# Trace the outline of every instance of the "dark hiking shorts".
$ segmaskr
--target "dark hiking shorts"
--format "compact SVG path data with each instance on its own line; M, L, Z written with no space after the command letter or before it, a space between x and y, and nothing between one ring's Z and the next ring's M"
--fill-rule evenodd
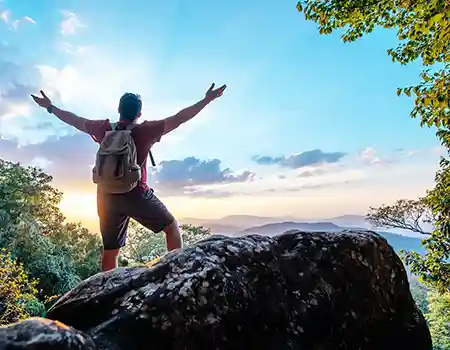
M129 192L124 194L110 194L97 191L97 207L100 224L100 229L105 250L118 249L124 246L126 242L127 232L130 217L155 233L159 233L174 221L174 217L154 193L153 189L149 189L138 187Z

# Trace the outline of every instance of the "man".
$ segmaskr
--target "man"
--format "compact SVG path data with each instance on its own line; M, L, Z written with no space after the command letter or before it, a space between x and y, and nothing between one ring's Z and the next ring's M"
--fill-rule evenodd
M141 116L142 102L139 95L127 93L122 96L119 103L118 111L120 116L117 125L127 126L131 124L131 136L136 147L137 161L141 168L141 174L137 186L127 193L107 193L98 186L97 191L97 206L103 245L102 271L107 271L117 267L120 249L125 245L128 225L130 217L155 233L164 232L166 237L166 246L169 251L182 247L182 241L177 222L171 213L156 196L147 184L147 159L150 149L154 143L159 142L162 136L174 130L195 116L212 101L221 96L227 85L214 89L213 83L206 93L204 98L195 104L180 111L174 115L162 120L152 121L147 121L137 124L137 120ZM83 118L54 106L44 92L40 91L42 97L31 95L36 103L66 123L91 136L96 143L101 143L108 131L113 130L109 119L99 120L91 120ZM113 129L118 130L115 125Z

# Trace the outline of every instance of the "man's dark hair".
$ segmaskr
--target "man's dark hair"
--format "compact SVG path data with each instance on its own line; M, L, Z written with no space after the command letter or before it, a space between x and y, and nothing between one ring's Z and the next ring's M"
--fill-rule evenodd
M126 93L120 98L119 107L120 120L133 121L138 117L141 112L142 106L142 100L140 95L132 93Z

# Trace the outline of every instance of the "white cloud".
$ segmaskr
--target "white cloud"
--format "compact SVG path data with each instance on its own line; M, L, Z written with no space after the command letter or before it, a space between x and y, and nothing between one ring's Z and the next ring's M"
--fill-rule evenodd
M306 190L315 190L327 187L332 187L342 185L346 185L350 183L366 179L367 175L362 169L346 168L341 168L339 170L312 177L304 178L298 177L297 172L292 170L284 172L282 177L277 173L261 178L255 178L255 180L250 182L241 182L226 184L220 184L197 186L192 186L190 189L198 191L200 197L202 193L209 193L211 197L215 192L220 196L221 193L244 195L270 195L302 192Z
M430 149L430 153L441 156L448 155L448 150L443 146L438 146Z
M11 22L11 25L12 29L16 31L17 30L19 26L20 20L15 20Z
M32 17L26 16L22 18L24 19L23 20L30 23L35 24L37 23L31 18Z
M93 46L79 46L73 45L65 41L63 41L58 44L58 50L59 50L67 54L76 55L81 55L89 52L89 50L93 50Z
M9 18L10 12L8 11L3 11L1 12L0 13L0 20L1 20L6 23L9 23Z
M409 157L411 157L416 156L420 154L420 151L418 150L408 150L404 152L406 153L405 154Z
M378 156L377 151L375 147L371 146L366 148L361 152L359 153L358 158L368 165L383 164L387 163L389 161L386 159L384 159Z
M43 86L43 90L47 91L48 95L58 103L58 99L67 108L76 108L75 113L87 113L89 117L95 118L106 117L106 113L113 114L117 107L119 97L123 91L121 88L120 74L116 74L101 68L91 70L87 68L74 65L68 65L60 69L49 66L43 65L37 67L41 75Z
M119 97L126 91L135 91L141 93L145 101L145 96L148 92L152 77L148 70L148 63L137 61L133 64L119 61L104 53L99 49L92 47L81 55L74 56L71 62L60 68L42 64L37 66L42 82L41 88L48 93L49 97L53 98L55 103L62 103L64 108L73 108L75 113L82 113L85 117L94 119L105 118L116 118Z
M45 170L47 168L54 162L50 161L44 157L36 157L32 159L30 163L31 166L35 166Z
M34 24L36 23L32 18L28 16L24 16L23 18L13 20L11 16L11 12L7 10L0 12L0 20L7 24L15 31L18 29L20 23L22 22L26 22Z
M1 118L5 120L13 118L21 117L29 115L31 111L31 104L27 102L23 101L17 102L3 101L1 102L5 104L2 107L2 111Z
M65 18L61 23L60 33L64 36L75 35L78 31L80 29L84 27L86 27L85 26L78 17L75 13L68 11L62 11L62 14Z

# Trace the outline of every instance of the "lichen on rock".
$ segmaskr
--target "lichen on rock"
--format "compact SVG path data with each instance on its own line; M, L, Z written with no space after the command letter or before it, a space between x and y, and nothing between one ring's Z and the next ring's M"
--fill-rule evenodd
M352 231L336 233L318 233L291 231L282 235L271 237L252 235L237 237L212 236L188 248L166 254L151 267L119 268L109 272L98 274L84 281L60 299L48 313L48 317L74 327L84 339L93 341L98 349L297 349L368 349L404 349L431 350L430 335L424 319L412 298L403 264L384 238L373 232L365 231ZM0 330L0 339L13 330L7 327Z

